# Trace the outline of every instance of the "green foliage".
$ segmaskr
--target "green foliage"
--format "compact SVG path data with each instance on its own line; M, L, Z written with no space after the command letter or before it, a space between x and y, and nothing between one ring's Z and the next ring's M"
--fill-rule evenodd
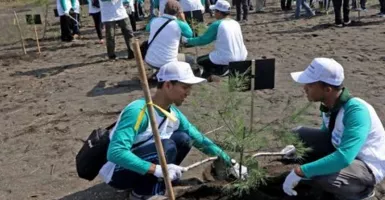
M313 104L309 103L298 109L294 107L294 111L286 116L283 114L276 119L268 123L255 123L252 131L249 126L250 120L250 107L251 97L250 92L241 92L249 88L250 78L244 74L236 74L228 79L214 86L209 84L205 84L201 86L195 95L201 97L194 100L194 120L198 121L202 124L216 125L216 127L210 127L213 129L223 124L224 128L214 134L213 139L229 156L235 159L241 164L248 168L248 178L245 180L236 180L232 182L224 187L224 192L229 192L233 195L241 196L264 183L268 173L261 167L260 167L256 158L251 158L251 155L262 149L267 149L276 148L277 150L291 144L296 147L296 155L300 158L310 149L305 147L296 135L291 132L294 124L303 122L302 115L306 113L308 108ZM197 113L204 113L204 115L197 116ZM259 116L264 115L259 112ZM209 87L215 87L214 89ZM209 107L204 105L210 105Z
M203 23L199 22L193 18L192 17L190 24L192 29L194 33L198 36L202 35L207 30L207 26Z

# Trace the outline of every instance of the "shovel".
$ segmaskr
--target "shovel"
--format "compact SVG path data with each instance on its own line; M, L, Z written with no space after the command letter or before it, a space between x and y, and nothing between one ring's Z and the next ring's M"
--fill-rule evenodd
M293 145L289 145L285 147L285 148L278 152L260 152L252 155L252 158L263 156L282 156L289 157L294 155L296 151L296 149ZM208 158L190 165L184 168L188 171L191 169L199 166L210 161L216 160L218 158L216 157L210 157Z
M253 155L252 154L252 158L258 157L261 156L283 156L288 157L294 155L295 151L296 153L296 148L292 145L287 145L286 147L279 152L260 152Z

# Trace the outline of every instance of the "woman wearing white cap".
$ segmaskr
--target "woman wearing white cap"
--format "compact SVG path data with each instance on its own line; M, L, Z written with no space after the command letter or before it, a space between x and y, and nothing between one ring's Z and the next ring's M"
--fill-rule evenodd
M215 49L209 54L197 58L197 63L204 68L202 76L206 78L213 74L216 75L226 75L228 71L228 66L231 61L244 61L247 57L247 50L244 44L241 28L238 22L230 18L230 4L226 1L222 0L218 0L215 5L210 6L210 9L215 10L215 17L217 20L211 24L203 35L193 38L187 38L183 37L182 41L188 45L193 46L197 46L206 45L214 41L215 41Z
M302 178L303 179L312 181L327 192L332 194L339 199L347 200L354 199L365 199L374 195L374 188L375 184L381 182L385 176L385 131L380 119L371 105L365 101L359 98L351 96L348 90L342 86L344 78L344 71L341 65L332 59L326 58L315 58L304 72L295 72L291 74L292 78L297 82L303 84L308 100L314 102L321 102L320 110L322 114L322 125L320 129L313 128L299 127L294 130L303 141L306 146L310 147L312 151L304 157L304 164L293 169L286 179L283 185L283 189L288 195L293 196L298 195L294 188Z
M119 117L114 128L110 132L110 143L108 149L107 156L108 162L100 169L100 174L106 183L115 188L123 190L133 188L130 199L147 199L151 196L156 195L164 195L165 189L164 181L160 179L163 175L157 154L148 112L146 109L146 102L144 98L141 98L132 102L124 108ZM161 139L167 162L169 178L173 181L178 181L181 177L183 172L187 170L183 167L179 166L190 150L192 146L206 154L216 156L223 160L228 165L231 174L238 178L245 178L247 175L247 168L238 164L232 159L219 147L197 129L177 107L180 106L189 95L193 85L205 82L203 78L195 77L189 64L184 62L175 61L168 63L161 67L157 76L158 82L157 89L152 99L155 106L155 113ZM242 167L242 175L239 175L239 167Z

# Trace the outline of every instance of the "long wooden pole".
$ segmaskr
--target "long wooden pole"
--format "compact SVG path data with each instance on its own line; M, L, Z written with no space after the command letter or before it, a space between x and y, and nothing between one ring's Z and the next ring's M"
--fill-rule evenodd
M164 180L169 198L169 199L174 200L175 200L175 197L171 182L171 180L169 179L166 159L159 132L158 127L155 116L155 112L154 107L150 104L148 103L152 102L152 100L148 83L145 70L138 39L135 39L134 43L133 41L133 48L141 80L141 82L145 97L147 103L147 107L149 112L151 124L152 129L158 156L159 158L162 169Z
M251 65L251 104L250 113L251 111L250 118L250 124L249 129L250 127L249 133L251 134L253 130L253 126L254 112L254 98L255 90L254 92L255 86L255 61L253 58Z
M41 54L40 46L39 41L37 30L36 25L34 25L34 28L36 39L38 51L39 54Z
M20 36L20 39L21 41L24 54L27 54L24 41L22 34L20 25L18 17L16 13L16 11L14 11L14 13L17 24Z

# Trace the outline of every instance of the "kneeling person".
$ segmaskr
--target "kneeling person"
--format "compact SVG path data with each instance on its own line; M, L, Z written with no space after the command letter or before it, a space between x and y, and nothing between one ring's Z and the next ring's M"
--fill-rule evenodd
M230 4L224 0L218 0L215 5L210 6L210 9L215 10L215 17L217 20L211 24L203 35L193 38L182 38L183 42L190 46L199 46L206 45L214 41L215 41L215 49L207 55L202 56L197 58L197 63L203 67L203 72L202 77L206 78L212 75L218 75L223 76L228 73L228 66L230 62L237 61L244 61L247 57L247 50L244 44L241 28L238 22L230 18Z

